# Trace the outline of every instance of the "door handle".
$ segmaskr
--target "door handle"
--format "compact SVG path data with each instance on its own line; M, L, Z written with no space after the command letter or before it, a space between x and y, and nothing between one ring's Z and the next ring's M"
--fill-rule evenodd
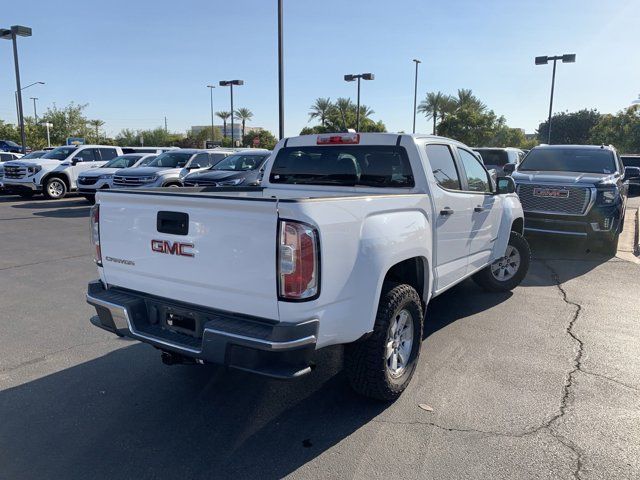
M481 212L485 211L485 208L481 206L477 206L474 208L474 212Z
M448 207L446 207L440 211L440 215L447 216L449 216L453 214L454 212L455 211Z

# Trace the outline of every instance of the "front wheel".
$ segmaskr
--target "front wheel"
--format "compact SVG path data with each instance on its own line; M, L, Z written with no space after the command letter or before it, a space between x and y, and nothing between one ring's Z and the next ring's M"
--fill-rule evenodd
M398 285L384 284L373 331L366 340L345 346L345 368L352 387L357 392L365 396L385 401L391 401L397 399L410 382L416 367L419 356L423 329L423 313L421 301L415 289L406 284Z
M517 232L512 231L510 236L505 255L474 275L473 279L479 286L488 291L495 292L504 292L511 291L521 283L528 271L531 258L531 251L528 243L524 236Z
M67 187L65 183L61 178L57 177L53 177L46 180L43 190L43 193L46 199L60 199L64 198L67 192Z

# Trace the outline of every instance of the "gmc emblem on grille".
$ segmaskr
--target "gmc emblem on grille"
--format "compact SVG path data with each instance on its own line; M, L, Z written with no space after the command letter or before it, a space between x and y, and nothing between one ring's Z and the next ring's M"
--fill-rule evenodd
M547 188L533 188L533 195L539 197L562 198L569 198L569 190L565 189Z
M152 251L159 253L189 257L193 257L196 255L191 251L194 247L193 243L172 242L167 240L151 240L151 247Z

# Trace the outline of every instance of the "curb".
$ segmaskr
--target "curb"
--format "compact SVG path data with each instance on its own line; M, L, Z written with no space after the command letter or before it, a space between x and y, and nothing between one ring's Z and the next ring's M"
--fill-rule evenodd
M639 241L640 231L640 209L636 208L630 216L628 211L625 218L624 228L619 240L616 257L633 263L640 264L640 260L637 256L640 251Z

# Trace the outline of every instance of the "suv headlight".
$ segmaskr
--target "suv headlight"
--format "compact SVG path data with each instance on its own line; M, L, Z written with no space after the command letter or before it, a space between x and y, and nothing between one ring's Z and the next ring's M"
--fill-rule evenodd
M40 171L42 170L42 166L38 165L34 166L31 166L27 167L28 176L29 175L34 175Z
M231 186L240 185L244 181L243 177L238 179L229 180L217 182L218 187L219 186Z
M112 178L113 176L113 174L104 174L99 176L99 179L107 180Z
M603 189L598 191L598 202L596 203L608 205L614 204L618 200L619 194L619 190L615 187L613 188Z
M151 176L145 176L139 177L139 180L143 183L150 183L154 182L159 178L158 175L153 175Z

